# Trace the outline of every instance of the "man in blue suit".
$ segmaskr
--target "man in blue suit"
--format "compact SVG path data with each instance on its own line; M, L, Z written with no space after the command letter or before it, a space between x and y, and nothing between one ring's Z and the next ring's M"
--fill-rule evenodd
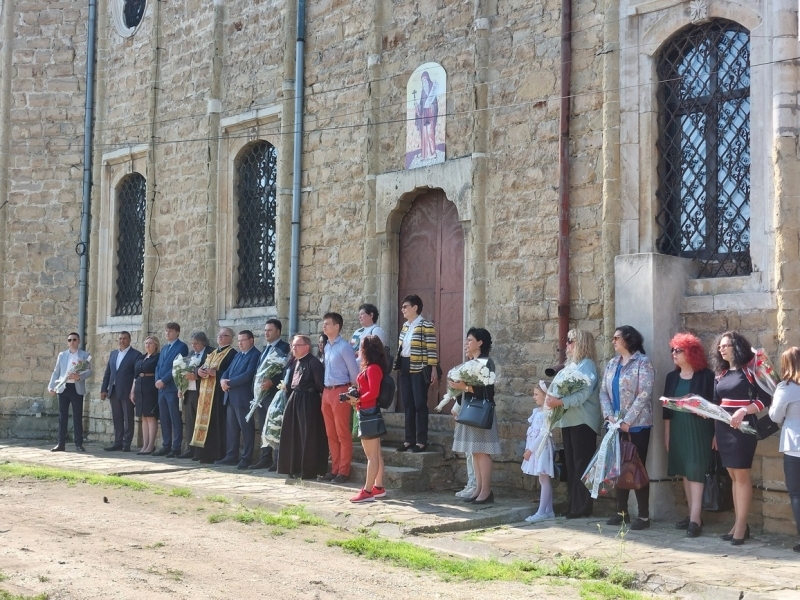
M114 429L114 443L109 447L103 449L107 451L117 451L130 452L134 429L134 405L130 398L135 376L134 369L136 361L141 355L139 351L131 347L131 334L127 331L123 331L118 334L118 341L119 349L112 351L102 381L100 396L102 400L109 399Z
M259 369L268 357L287 357L290 350L289 344L281 339L282 322L275 318L271 318L266 321L264 330L265 346L259 358L258 367ZM267 411L277 391L277 387L283 376L282 372L270 380L265 381L262 385L262 390L267 391L267 395L258 409L259 421L256 431L262 431L266 419ZM255 464L251 465L249 469L270 469L276 461L273 456L273 448L269 446L262 446L260 460Z
M247 469L251 462L255 433L254 420L247 422L245 418L250 408L250 403L253 398L253 383L259 359L259 350L254 347L254 336L251 330L242 330L238 335L238 344L240 351L236 355L228 368L221 376L220 386L224 392L223 402L226 406L226 457L213 463L219 465L236 465L237 469ZM239 456L240 436L242 440L242 452Z
M180 413L177 388L172 375L172 367L174 360L179 354L184 357L188 355L188 346L179 339L180 325L174 322L168 322L165 327L165 335L166 341L161 350L155 373L156 380L155 385L158 391L159 418L161 422L163 443L162 448L153 453L153 456L165 456L170 459L179 456L181 452L183 426Z

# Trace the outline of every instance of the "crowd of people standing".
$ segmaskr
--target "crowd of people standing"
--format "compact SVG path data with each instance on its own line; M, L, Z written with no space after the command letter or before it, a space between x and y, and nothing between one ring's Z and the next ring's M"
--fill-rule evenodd
M234 332L225 326L218 331L216 348L210 345L203 331L189 336L195 365L188 389L181 399L171 373L174 357L190 355L189 347L179 339L180 326L172 321L165 326L163 349L154 335L146 337L144 354L132 348L129 332L118 334L118 349L111 352L101 387L101 398L110 400L115 442L105 450L131 452L134 414L141 418L143 444L138 454L181 458L245 469L268 469L292 477L338 483L349 482L352 459L351 410L367 416L380 413L377 404L384 378L397 369L400 394L405 413L405 439L396 452L425 452L428 448L428 389L441 376L434 325L422 317L422 299L412 294L404 298L400 308L406 320L399 335L397 359L390 361L386 335L378 325L378 309L369 303L359 307L360 326L349 343L342 338L343 317L334 311L323 315L324 342L315 357L310 336L296 334L289 345L281 339L281 321L269 318L264 329L265 348L259 352L252 332L244 329L237 334L238 351L232 347ZM756 414L768 408L773 421L783 425L780 440L787 485L796 522L800 525L800 347L788 348L780 358L782 379L772 395L755 383L750 368L755 356L749 342L735 330L720 335L709 360L700 340L690 333L677 333L669 343L675 369L666 376L664 397L698 395L728 412L730 423L664 408L665 446L669 454L667 475L682 477L689 514L675 525L691 537L702 535L702 501L705 476L717 455L732 480L735 523L723 539L740 546L750 535L747 517L752 496L751 470L758 437L741 430L742 424L755 425ZM540 477L541 497L539 510L527 520L537 522L554 518L550 480L554 475L554 447L542 411L559 409L567 483L567 520L593 515L593 499L581 479L597 448L597 438L611 425L634 446L642 462L646 463L653 425L655 372L644 350L644 338L633 326L618 326L612 339L615 355L599 373L594 336L586 330L573 330L568 333L565 371L579 373L587 385L569 393L557 394L559 379L537 382L522 468L526 474ZM478 505L495 501L491 486L492 456L501 453L496 417L486 426L457 422L461 408L477 398L494 405L494 385L478 385L448 380L448 387L461 393L452 412L457 419L452 450L466 455L469 481L456 496ZM59 354L48 389L59 397L58 443L52 451L65 451L69 407L73 412L75 446L84 452L81 418L86 379L91 375L91 357L80 349L78 333L68 334L69 348ZM279 445L262 444L259 459L252 465L257 421L249 418L255 373L269 356L287 357L285 370L261 385L267 396L256 413L262 427L271 401L280 387L288 395ZM360 435L368 463L365 485L351 501L365 503L385 496L381 435ZM649 484L635 489L637 520L629 520L629 490L616 490L617 511L607 524L630 523L630 530L649 529ZM463 351L494 374L491 334L484 328L469 329ZM161 423L161 448L157 448L157 421Z

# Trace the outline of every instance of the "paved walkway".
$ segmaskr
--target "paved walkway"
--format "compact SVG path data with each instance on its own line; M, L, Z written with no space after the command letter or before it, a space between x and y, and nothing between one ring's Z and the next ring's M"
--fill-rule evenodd
M626 569L636 571L654 592L676 592L680 597L728 600L781 600L800 599L800 555L790 550L798 541L797 536L764 535L754 531L752 540L737 548L720 540L718 535L728 530L725 525L708 528L700 538L687 539L669 523L654 523L650 531L630 532L621 537L618 529L606 526L603 519L554 520L546 524L526 525L522 519L533 512L533 505L523 499L503 499L500 493L494 505L478 508L458 501L449 493L406 493L390 490L385 501L355 505L347 501L359 485L344 487L312 482L287 481L283 476L261 472L240 472L232 468L208 468L186 460L143 457L118 452L108 453L90 446L87 453L49 453L49 446L21 441L3 440L0 444L0 461L13 461L126 476L159 485L190 488L197 494L220 494L274 510L299 503L331 523L354 531L366 526L390 538L408 537L415 543L461 555L532 558L567 556L597 557L605 564L619 564Z

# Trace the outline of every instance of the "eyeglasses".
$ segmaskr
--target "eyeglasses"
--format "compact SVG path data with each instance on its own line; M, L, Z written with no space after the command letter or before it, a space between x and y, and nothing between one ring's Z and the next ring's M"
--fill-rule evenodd
M679 354L684 352L684 350L679 348L670 348L670 352L673 354Z
M575 340L573 339L567 339L567 344L571 344L575 343Z
M79 340L79 338L68 338L67 342L78 342Z
M719 344L718 346L718 350L723 350L721 349L733 347L733 344Z

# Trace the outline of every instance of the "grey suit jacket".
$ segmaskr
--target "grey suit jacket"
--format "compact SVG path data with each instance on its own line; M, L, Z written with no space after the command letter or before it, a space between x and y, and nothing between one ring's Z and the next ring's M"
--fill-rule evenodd
M119 350L113 350L108 361L101 386L101 393L107 393L111 396L119 400L124 400L129 397L135 377L134 369L136 360L141 356L140 352L131 346L126 353L120 364L119 369L116 366Z
M69 350L66 350L59 353L54 370L52 374L48 387L49 390L53 390L58 379L67 373L71 362ZM91 376L92 372L90 368L90 370L80 375L80 380L75 382L76 392L81 395L85 395L86 391L85 384L85 380ZM76 354L79 360L89 359L90 356L88 352L79 349Z

